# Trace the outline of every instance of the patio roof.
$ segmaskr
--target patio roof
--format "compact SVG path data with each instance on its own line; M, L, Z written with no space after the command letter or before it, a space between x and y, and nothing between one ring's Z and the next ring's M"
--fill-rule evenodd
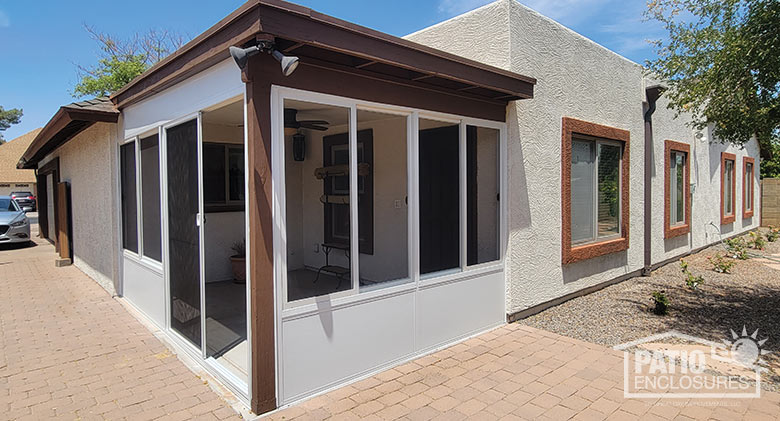
M403 85L441 92L482 101L505 103L517 99L532 98L535 79L464 58L348 22L282 0L250 0L218 23L148 70L111 96L111 100L120 108L133 104L229 57L228 48L252 42L258 34L275 36L277 46L283 53L299 56L301 65L328 68Z
M37 167L38 162L51 152L96 122L110 122L114 123L118 121L119 112L108 98L103 97L79 102L75 102L61 107L32 141L16 165L18 169L32 169Z

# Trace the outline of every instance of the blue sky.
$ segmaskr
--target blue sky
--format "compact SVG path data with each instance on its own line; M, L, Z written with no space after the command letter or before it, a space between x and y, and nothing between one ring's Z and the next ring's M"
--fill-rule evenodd
M129 2L94 0L32 2L13 0L0 0L0 105L6 108L24 108L22 122L3 132L5 139L9 140L45 124L61 105L77 100L70 93L77 80L76 64L91 65L96 61L97 44L89 38L81 25L88 24L101 31L124 37L153 28L175 30L190 38L196 36L242 4L243 0L136 0ZM654 55L646 40L660 37L662 33L657 25L641 21L645 0L520 0L526 5L640 64ZM358 0L299 0L295 2L321 12L394 35L402 36L488 3L491 0L397 0L389 2Z

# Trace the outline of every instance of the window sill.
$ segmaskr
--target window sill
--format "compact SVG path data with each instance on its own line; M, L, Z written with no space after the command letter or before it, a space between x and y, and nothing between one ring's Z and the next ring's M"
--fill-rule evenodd
M235 212L242 212L245 210L245 206L243 204L229 205L214 205L204 204L204 212L207 213Z
M665 239L669 239L684 235L690 233L690 224L684 224L682 225L671 226L666 226L664 236Z
M621 237L619 238L593 243L583 245L564 248L562 262L564 265L586 260L605 255L624 251L629 248L628 237Z
M754 211L752 210L748 211L743 212L743 219L745 219L752 218L754 215Z
M722 216L721 221L721 225L726 225L734 223L736 219L736 217L733 213L732 215L724 216Z

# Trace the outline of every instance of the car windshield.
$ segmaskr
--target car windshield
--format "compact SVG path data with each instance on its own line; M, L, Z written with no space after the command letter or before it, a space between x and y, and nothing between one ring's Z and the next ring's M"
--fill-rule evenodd
M0 198L0 212L17 212L20 210L15 201L9 198Z
M12 192L11 195L14 196L23 196L27 197L28 196L32 196L32 194L31 192L27 192L23 191L21 192Z

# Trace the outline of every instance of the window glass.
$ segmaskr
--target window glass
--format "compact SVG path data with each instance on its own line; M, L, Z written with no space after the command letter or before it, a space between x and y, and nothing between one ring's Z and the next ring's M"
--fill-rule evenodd
M494 261L499 259L499 245L498 241L500 228L499 217L499 130L473 126L467 126L467 151L466 155L467 189L467 262L471 265Z
M732 202L733 198L733 183L734 161L730 160L725 160L725 168L724 187L723 185L724 193L724 212L727 216L733 214L733 206Z
M459 160L460 126L456 124L419 119L419 223L420 271L422 275L460 268L460 164Z
M158 134L140 140L141 156L141 187L142 209L143 255L158 261L162 261L161 250L161 215L160 192L160 178L159 147Z
M616 145L599 143L598 148L599 155L598 160L598 237L608 237L620 234L620 171L621 147Z
M595 152L595 142L575 140L572 142L571 165L571 233L572 243L591 241L594 237L594 185L595 163L596 159Z
M687 157L685 153L679 152L672 152L670 158L671 158L670 165L670 225L673 225L685 223L685 171Z
M746 163L746 179L745 183L746 195L746 210L752 210L753 208L753 163Z
M136 180L136 165L135 142L130 142L120 146L120 164L122 219L122 230L123 248L138 253L137 211Z
M351 250L350 217L349 136L350 109L287 99L284 103L284 158L286 209L287 296L289 302L353 289L352 259L361 254L356 250Z
M243 147L228 147L228 167L229 189L229 201L243 201L245 192L244 185L244 154Z
M409 209L407 203L407 117L363 110L357 110L358 137L358 231L360 247L359 260L360 290L371 290L410 281L408 247Z
M224 204L226 201L226 177L225 145L221 144L207 143L203 143L203 180L204 204Z
M684 206L685 198L684 187L685 180L684 176L685 168L685 154L677 153L679 154L675 154L676 172L675 176L676 184L676 222L681 223L685 223L685 204Z

